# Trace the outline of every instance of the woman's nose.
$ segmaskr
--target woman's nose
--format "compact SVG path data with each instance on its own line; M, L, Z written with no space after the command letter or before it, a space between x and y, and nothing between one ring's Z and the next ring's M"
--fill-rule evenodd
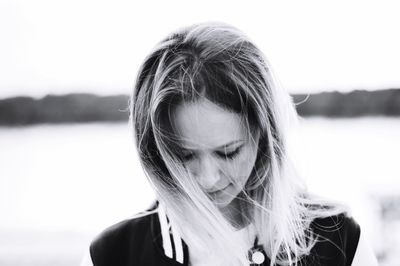
M220 170L217 164L213 158L209 158L207 157L201 159L200 164L197 175L198 182L202 189L206 191L206 192L211 191L215 188L215 185L219 182L220 178Z

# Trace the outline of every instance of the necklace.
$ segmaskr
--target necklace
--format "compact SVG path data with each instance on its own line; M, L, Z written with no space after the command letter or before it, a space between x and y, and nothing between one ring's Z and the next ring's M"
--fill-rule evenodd
M249 265L253 266L260 265L264 265L265 260L266 262L267 257L264 250L262 246L258 244L258 239L256 235L256 237L253 246L248 252L248 258L251 264Z

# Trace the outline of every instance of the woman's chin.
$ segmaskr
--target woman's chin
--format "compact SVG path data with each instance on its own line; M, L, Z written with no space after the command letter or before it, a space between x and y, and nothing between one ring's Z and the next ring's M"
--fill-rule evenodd
M232 203L233 199L229 199L231 200L223 200L225 201L219 200L214 200L213 202L215 205L216 206L220 209L222 209L226 208Z
M238 189L231 184L222 191L217 192L216 194L211 196L211 198L213 202L219 209L223 209L229 207L234 201L239 193L240 192L236 190Z

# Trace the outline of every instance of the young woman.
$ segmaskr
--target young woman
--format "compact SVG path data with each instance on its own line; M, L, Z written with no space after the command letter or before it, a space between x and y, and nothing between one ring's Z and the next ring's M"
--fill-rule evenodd
M107 229L92 242L87 260L87 265L192 265L377 265L374 256L364 246L360 233L360 227L348 214L342 206L320 200L309 194L291 166L287 153L286 139L288 124L295 122L296 114L289 97L278 85L263 54L242 32L228 25L217 23L204 23L185 28L175 32L162 41L147 58L140 69L133 94L131 119L133 123L137 148L143 168L157 195L157 202L148 210Z

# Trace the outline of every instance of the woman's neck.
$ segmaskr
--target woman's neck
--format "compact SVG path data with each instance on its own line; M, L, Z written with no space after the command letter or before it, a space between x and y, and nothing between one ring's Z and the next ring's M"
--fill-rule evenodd
M248 225L252 221L248 218L250 217L249 213L249 209L246 203L238 197L237 196L230 204L225 207L220 209L220 210L223 215L235 228L240 229Z

